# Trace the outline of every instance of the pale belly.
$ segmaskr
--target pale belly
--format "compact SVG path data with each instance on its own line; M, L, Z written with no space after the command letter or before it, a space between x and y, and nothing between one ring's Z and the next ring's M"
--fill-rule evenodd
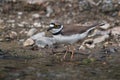
M63 43L68 44L72 44L78 41L79 39L79 34L74 34L76 35L65 36L59 35L53 36L57 44L58 43Z

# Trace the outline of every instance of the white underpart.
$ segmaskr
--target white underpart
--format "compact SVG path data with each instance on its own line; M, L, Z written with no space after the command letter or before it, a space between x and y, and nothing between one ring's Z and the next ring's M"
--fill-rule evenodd
M53 33L58 33L59 32L63 29L63 25L60 25L62 26L58 29L54 29L50 30L51 32L51 33L55 34Z
M55 42L54 38L48 37L42 37L36 40L35 41L35 45L39 46L37 47L42 47L43 48L47 46L52 47L54 43L55 45L56 41Z
M46 37L45 34L45 32L41 32L37 34L31 37L29 37L35 41L35 45L37 45L39 47L45 48L43 47L47 46L53 46L53 45L55 42L54 38L50 37Z
M55 35L53 36L57 44L58 43L71 44L72 44L80 40L85 38L91 30L92 30L96 27L93 27L87 30L87 31L80 34L75 34L68 36L59 35Z

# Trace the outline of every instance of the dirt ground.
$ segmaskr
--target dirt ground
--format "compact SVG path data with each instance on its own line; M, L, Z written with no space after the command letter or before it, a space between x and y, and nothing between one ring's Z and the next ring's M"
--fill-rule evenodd
M63 46L64 45L57 45L57 46L52 53L52 48L38 48L35 46L23 47L23 46L22 42L28 38L25 33L25 31L27 31L33 27L37 28L38 32L45 31L50 22L58 22L62 24L68 24L81 23L83 24L87 22L101 21L104 20L112 24L114 23L114 26L120 26L120 10L118 9L111 11L107 11L105 12L93 5L89 6L89 8L83 8L81 11L81 6L79 6L79 1L81 0L59 0L57 1L53 0L47 1L36 4L28 4L24 2L20 1L14 2L9 2L1 3L0 6L0 80L119 80L120 78L120 41L119 37L116 38L112 36L108 39L103 42L98 44L94 49L77 50L77 48L81 45L81 41L75 44L74 45L76 49L74 56L73 60L70 60L70 58L71 52L68 53L65 60L61 60L66 50ZM15 36L10 37L9 35L11 31L17 32L17 36L13 37ZM40 23L40 25L35 26L34 23ZM35 14L39 14L39 16L37 17L33 15ZM106 42L110 43L105 46L103 44L107 43Z

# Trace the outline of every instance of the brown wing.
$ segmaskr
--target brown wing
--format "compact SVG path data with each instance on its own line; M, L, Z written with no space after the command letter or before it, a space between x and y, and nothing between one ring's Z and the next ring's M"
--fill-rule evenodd
M73 24L75 25L64 25L64 27L62 31L62 34L65 35L70 35L75 34L82 33L89 29L90 28L91 28L97 25L98 24L96 24L89 26L83 26L77 25Z

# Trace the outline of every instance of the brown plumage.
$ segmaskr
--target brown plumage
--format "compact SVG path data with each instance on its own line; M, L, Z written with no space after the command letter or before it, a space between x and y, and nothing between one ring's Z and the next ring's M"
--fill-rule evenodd
M98 24L97 23L89 26L83 26L76 24L72 25L68 24L70 25L63 25L63 28L61 32L62 35L70 35L75 34L82 33L89 29L90 28L97 26Z

